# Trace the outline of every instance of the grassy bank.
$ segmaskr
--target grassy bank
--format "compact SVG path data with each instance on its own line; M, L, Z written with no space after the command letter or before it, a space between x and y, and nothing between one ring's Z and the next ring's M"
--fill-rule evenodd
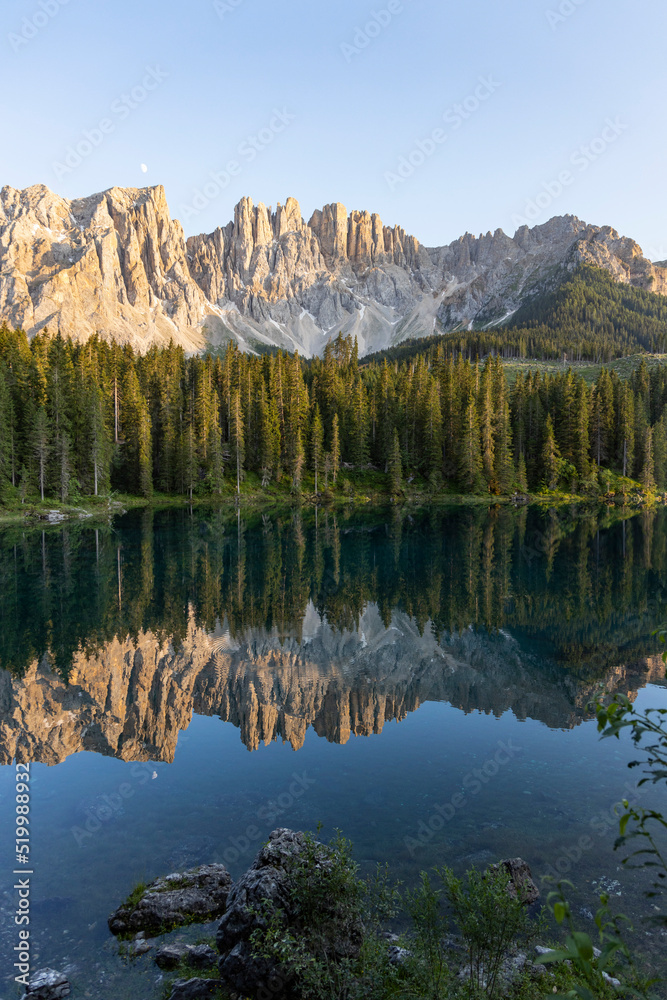
M236 484L228 481L219 493L203 492L195 495L154 493L149 497L117 493L97 497L85 496L70 497L65 503L55 497L21 499L17 491L8 491L0 500L0 524L20 523L42 525L81 520L106 521L124 511L148 507L152 509L209 507L213 506L253 508L268 512L273 509L302 505L317 505L331 507L370 505L411 505L418 506L469 505L473 506L504 505L524 506L529 504L550 507L568 505L605 505L622 508L648 508L667 503L667 494L642 489L639 483L618 477L611 482L609 491L594 490L584 493L551 490L502 496L486 493L462 494L453 488L434 489L430 482L419 475L404 484L400 491L393 493L388 488L388 476L380 471L343 469L335 484L323 491L321 478L316 493L314 476L305 476L299 493L294 491L287 477L281 482L263 486L260 476L249 472L241 483L240 492L236 492Z

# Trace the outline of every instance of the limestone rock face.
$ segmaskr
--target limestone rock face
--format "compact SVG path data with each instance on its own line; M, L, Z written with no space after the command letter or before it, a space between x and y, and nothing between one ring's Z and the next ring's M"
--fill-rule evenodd
M117 188L79 200L67 201L40 184L21 191L6 187L0 192L0 318L15 327L23 327L29 335L45 328L82 341L95 333L145 350L154 343L166 343L172 337L190 350L200 349L205 343L199 325L207 300L189 274L182 227L170 218L162 186L142 190Z
M605 268L619 281L667 295L667 267L647 261L638 245L607 227L591 226L572 216L557 217L533 229L523 226L512 239L501 230L476 237L467 234L447 246L428 249L398 226L386 227L378 215L332 203L314 212L307 224L294 197L273 209L244 197L235 208L233 221L211 233L185 238L180 223L170 217L163 188L114 189L72 202L59 197L41 184L20 191L5 186L0 193L0 320L33 334L45 327L82 341L94 334L145 349L172 339L191 352L234 339L244 350L276 345L308 355L321 354L327 342L339 332L358 337L361 354L435 332L502 323L529 297L541 294L576 266L587 263Z

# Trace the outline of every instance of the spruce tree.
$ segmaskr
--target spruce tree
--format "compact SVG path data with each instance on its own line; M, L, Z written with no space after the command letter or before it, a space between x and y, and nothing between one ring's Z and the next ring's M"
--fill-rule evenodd
M394 428L391 451L389 458L389 472L391 493L395 495L400 493L402 489L402 462L400 442L399 438L398 431Z
M323 449L323 428L319 410L319 406L315 404L312 422L311 437L311 461L314 474L315 484L315 493L318 493L318 475L322 463Z
M556 442L551 414L547 414L541 458L541 480L548 489L556 489L558 485L561 464L560 459L560 452Z
M337 476L340 468L341 456L339 434L339 420L338 415L336 412L333 418L331 444L330 454L331 458L331 466L332 476L334 487L336 484Z

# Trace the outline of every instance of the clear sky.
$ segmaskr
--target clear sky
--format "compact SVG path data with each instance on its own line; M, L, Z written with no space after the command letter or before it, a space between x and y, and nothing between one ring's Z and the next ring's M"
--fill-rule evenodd
M667 203L664 186L667 139L665 121L667 10L664 0L355 0L324 3L313 0L6 0L1 9L0 183L21 188L40 181L66 197L79 197L113 186L165 185L172 216L182 220L187 235L210 231L232 219L233 206L244 194L273 207L291 195L299 199L304 217L330 200L379 213L386 225L400 224L428 246L446 244L463 233L502 229L512 234L522 221L539 222L567 212L636 238L651 259L667 259Z

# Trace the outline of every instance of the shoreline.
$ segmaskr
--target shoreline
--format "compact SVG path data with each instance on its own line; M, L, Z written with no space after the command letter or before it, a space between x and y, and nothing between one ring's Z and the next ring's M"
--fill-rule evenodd
M207 509L258 511L313 508L327 511L368 507L406 508L459 506L482 507L538 507L544 509L567 506L597 508L604 506L625 514L667 506L667 494L643 492L615 495L572 494L556 491L534 494L516 494L503 496L431 492L416 490L397 495L375 492L352 492L348 494L272 493L250 491L191 498L180 495L154 494L151 498L113 494L109 497L88 497L74 505L54 500L8 507L0 506L0 527L16 525L39 528L67 523L107 521L130 510Z

